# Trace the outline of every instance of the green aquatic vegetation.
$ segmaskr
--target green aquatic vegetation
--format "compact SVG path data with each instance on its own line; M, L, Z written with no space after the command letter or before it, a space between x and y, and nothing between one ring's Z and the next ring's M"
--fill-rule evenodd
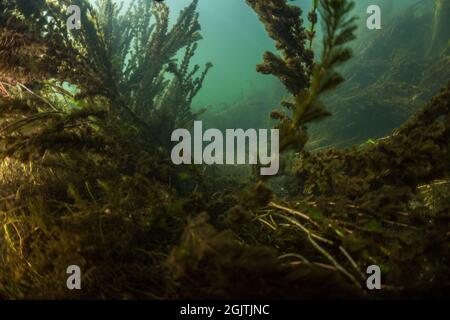
M152 7L150 1L137 1L123 13L118 5L109 0L99 1L97 8L82 0L70 2L82 8L82 29L67 32L64 6L70 1L50 2L3 1L0 5L0 80L9 94L1 98L0 149L2 155L1 226L0 235L3 240L1 246L0 296L9 298L70 297L74 298L103 297L127 298L134 297L159 298L167 296L172 285L164 270L167 254L183 229L184 200L181 195L199 183L199 173L188 168L172 168L166 148L171 130L196 117L190 108L193 97L199 92L211 64L197 76L200 66L190 66L200 35L195 0L181 12L178 21L169 27L167 6L161 3ZM67 293L59 283L65 283L65 268L75 260L86 270L86 293ZM189 183L180 179L184 175L190 175Z
M287 113L273 113L285 137L283 149L293 148L302 152L289 154L292 163L290 179L265 183L241 170L233 175L233 168L173 166L168 155L169 132L176 127L184 127L196 117L190 106L211 67L190 66L201 35L194 0L169 27L167 6L138 0L126 11L111 1L103 0L95 7L82 0L71 0L82 7L84 29L67 33L64 10L48 1L5 0L0 5L0 80L9 96L0 98L0 236L0 298L195 299L284 298L350 298L444 296L450 278L448 229L449 129L449 86L404 125L384 139L373 139L348 150L329 149L314 153L303 150L308 138L305 126L328 115L323 96L344 80L337 68L352 56L347 44L354 35L354 19L350 16L351 2L342 0L313 1L309 28L304 28L300 9L280 0L249 0L282 54L266 53L259 71L277 76L293 97L285 103ZM384 271L381 294L365 291L365 269L375 263ZM83 291L67 291L64 286L67 266L76 262L83 269ZM312 43L319 20L325 29L322 55L313 56ZM393 76L404 76L400 69L393 69ZM440 62L429 64L433 71Z
M449 274L441 267L448 262L448 254L435 257L435 252L425 253L431 242L438 252L445 252L448 248L443 231L448 224L448 209L436 195L430 199L430 192L425 194L425 203L419 190L435 184L436 179L446 180L448 176L448 91L448 87L391 136L350 149L341 151L332 149L316 152L301 151L293 169L298 179L287 184L284 188L301 191L282 204L275 200L255 213L258 220L278 238L286 240L282 246L287 255L295 256L301 260L308 261L304 253L314 248L322 256L321 263L329 263L353 282L357 282L366 265L375 264L382 266L383 271L389 270L388 286L394 295L403 290L415 290L418 295L423 290L432 290L437 296L445 292L446 285L439 282ZM335 61L338 65L351 57L351 51L345 47L346 42L354 38L353 18L337 20L344 23L342 35L336 38L331 17L336 16L334 10L324 10L321 17L326 21L324 49L322 63L316 63L311 70L311 82L298 94L294 94L294 102L284 103L292 111L290 116L275 110L272 116L282 122L281 128L287 138L284 146L296 146L298 150L302 150L307 140L305 123L326 116L323 104L313 105L320 102L321 94L337 86L343 79L339 74L334 72L331 61ZM401 268L406 264L412 267L420 276L414 280ZM426 218L435 215L437 207L439 219L431 222ZM338 39L336 48L335 57L332 50L334 39ZM430 262L424 264L420 259L425 254ZM436 273L441 274L438 281L431 280ZM297 126L301 125L303 132L292 131ZM257 13L264 17L260 7L255 6ZM425 287L419 288L423 280L429 281ZM322 10L329 8L326 2L322 2ZM263 20L266 26L270 31L270 21ZM309 117L308 110L318 110ZM346 10L344 5L339 12L343 14ZM433 203L434 210L426 209Z
M173 269L172 274L178 284L176 293L176 297L201 299L206 297L214 299L246 299L265 298L269 297L273 299L297 299L325 297L332 298L342 297L353 298L361 297L360 293L351 286L333 269L306 263L299 268L297 264L279 258L272 248L263 246L253 247L242 244L233 233L226 231L219 232L209 223L207 214L202 214L190 220L184 231L180 245L174 248L169 258L170 263Z
M450 68L448 46L445 50L445 45L450 35L450 28L444 28L438 31L439 37L445 39L442 49L432 50L433 45L431 35L433 24L433 6L426 1L419 1L406 8L392 17L386 17L382 30L361 35L353 44L359 55L348 62L342 70L343 74L348 80L324 100L333 116L322 122L309 127L310 136L309 147L314 148L329 146L341 148L361 143L372 138L382 138L404 122L439 92L443 84L448 81ZM415 34L414 38L409 37L411 33Z
M194 115L190 108L193 97L197 94L211 65L209 63L200 76L196 76L200 66L190 67L190 62L200 39L198 17L196 13L197 0L193 2L181 12L178 20L170 29L168 24L169 14L167 6L163 4L154 6L149 1L138 1L122 14L120 7L111 0L98 1L98 7L91 6L88 1L80 0L74 2L66 1L58 2L42 1L32 5L14 1L6 1L0 9L3 44L7 46L0 56L0 67L2 71L2 81L9 83L12 78L24 84L34 81L53 80L57 86L64 82L74 86L78 91L75 99L103 97L109 104L102 106L108 111L110 120L119 120L137 128L142 138L152 145L165 145L168 132L192 119ZM83 28L69 32L66 27L66 13L64 9L70 5L77 5L82 9L81 21ZM184 55L178 65L175 58L179 50L184 50Z
M267 51L264 56L264 63L258 66L257 70L262 73L277 76L294 98L293 102L285 101L281 103L290 111L291 115L277 110L272 113L271 117L281 122L277 127L280 131L281 138L280 145L280 151L291 148L302 150L308 140L306 124L319 120L330 115L321 100L322 95L335 88L345 80L335 69L350 59L352 55L351 51L346 45L355 38L354 33L356 29L355 17L348 17L354 6L353 2L342 0L320 0L320 5L315 1L312 11L308 16L311 23L310 31L305 29L301 16L302 12L300 8L288 4L284 1L256 1L247 0L259 16L269 34L276 42L277 49L281 51L283 57L279 57ZM317 17L316 12L318 8L324 29L323 47L320 62L313 62L314 55L311 49ZM309 49L306 44L309 38L310 44Z
M445 291L445 285L431 279L435 273L442 272L442 278L449 273L440 269L449 259L448 254L441 254L439 258L434 256L435 252L426 252L432 242L437 251L446 252L447 245L445 230L448 224L448 205L437 192L434 196L427 191L434 187L445 193L445 189L437 185L445 186L449 175L449 156L448 152L450 91L448 87L390 136L379 140L375 143L345 150L332 149L315 153L304 152L298 160L294 169L302 189L301 195L307 198L330 219L335 219L343 230L353 230L353 238L357 235L359 244L354 250L350 238L345 241L353 256L360 255L355 261L375 262L389 266L391 276L388 281L398 285L415 286L412 280L404 279L411 276L403 274L402 265L407 263L424 277L429 278L428 286L437 293ZM425 254L432 262L423 266L421 260ZM379 241L379 245L375 245L370 241ZM416 283L421 283L422 279L416 279Z

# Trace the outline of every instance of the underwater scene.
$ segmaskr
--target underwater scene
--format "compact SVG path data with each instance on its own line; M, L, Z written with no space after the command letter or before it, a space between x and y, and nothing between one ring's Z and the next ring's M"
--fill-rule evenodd
M450 293L450 0L0 0L0 300L56 299L73 300L168 300L449 299Z

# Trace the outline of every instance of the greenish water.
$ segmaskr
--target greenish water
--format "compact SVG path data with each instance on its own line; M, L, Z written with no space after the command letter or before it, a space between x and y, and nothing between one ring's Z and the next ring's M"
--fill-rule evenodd
M195 62L201 64L210 60L214 65L201 91L194 102L195 106L220 105L224 103L229 104L234 102L253 91L270 90L275 80L271 78L257 73L254 67L260 62L263 52L274 47L272 40L268 38L262 25L252 10L247 6L243 0L204 0L199 3L200 22L202 26L202 34L204 38L200 43L198 53L194 58ZM171 8L174 20L179 10L188 4L191 0L167 1Z
M202 31L203 40L199 44L199 48L192 62L204 65L207 61L214 63L214 68L210 71L202 89L193 102L194 109L207 107L211 110L218 110L237 103L252 95L258 95L261 101L267 94L267 100L273 100L274 95L282 96L278 81L271 76L266 76L256 72L256 65L261 62L264 51L269 50L274 50L274 43L267 35L262 24L258 20L257 16L249 7L244 0L200 0L198 9ZM367 7L372 4L379 5L382 10L382 19L383 27L395 20L395 16L400 10L417 2L416 0L357 0L353 14L359 17L358 24L360 38L367 42L367 37L377 36L376 31L369 34L366 27ZM175 21L181 9L189 4L192 0L165 0L171 11L171 23ZM308 12L313 0L297 0L290 3L301 6L305 14ZM321 40L318 36L315 45L320 46ZM131 1L125 0L126 5ZM433 5L433 0L428 1ZM366 33L366 37L361 37Z

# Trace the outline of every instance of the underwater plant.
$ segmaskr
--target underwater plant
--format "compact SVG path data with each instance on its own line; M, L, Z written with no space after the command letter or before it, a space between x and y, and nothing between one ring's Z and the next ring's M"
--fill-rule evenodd
M348 17L354 6L354 2L343 0L327 0L315 1L312 10L308 16L311 26L307 31L303 25L302 11L299 7L291 5L282 0L247 0L248 4L255 10L271 38L275 39L277 48L283 55L279 57L269 51L264 54L264 63L257 67L258 71L265 74L271 74L279 78L286 88L294 96L294 102L283 101L282 105L290 111L291 115L277 110L271 114L272 118L281 121L277 127L280 131L281 138L280 145L280 151L291 148L302 150L308 139L306 125L330 115L320 98L325 93L335 88L345 80L336 70L337 67L351 58L352 54L350 48L346 47L347 43L355 38L354 34L356 27L354 17ZM325 32L320 63L314 61L314 55L311 49L313 40L315 36L315 26L318 22L317 11L319 11Z
M167 295L169 287L163 266L170 246L181 232L183 199L174 195L197 183L197 172L171 166L168 147L172 130L196 117L191 108L192 99L200 89L211 64L201 71L199 66L190 66L200 37L196 0L184 9L175 23L169 27L169 11L165 4L139 0L126 8L110 0L100 0L95 7L85 0L65 1L32 1L8 0L0 2L0 81L5 94L1 97L0 148L2 158L1 205L0 296L12 298L36 297L118 297L137 296L151 298ZM87 273L85 281L86 292L67 292L59 285L65 282L65 268L75 260ZM66 9L71 3L80 6L82 29L68 31ZM190 185L182 180L186 175L192 177Z
M448 234L448 206L445 201L429 200L434 197L422 190L436 190L445 193L449 172L448 144L449 90L448 86L391 135L364 145L343 150L327 149L317 152L303 151L307 138L305 124L311 120L319 119L326 115L322 103L310 119L306 110L315 110L314 104L328 88L335 88L343 79L338 73L325 71L327 66L333 66L326 61L345 62L352 56L349 49L338 46L354 38L353 19L333 18L332 12L346 13L344 1L321 1L321 7L325 33L323 60L312 68L310 83L302 83L305 91L301 95L289 90L294 96L294 103L283 103L291 109L291 117L277 111L272 114L285 125L286 146L293 145L299 152L291 172L298 178L290 181L283 188L290 190L290 198L266 200L256 218L274 233L288 234L293 238L283 245L287 249L291 245L293 251L286 251L286 256L296 257L307 263L308 259L303 253L309 251L308 246L303 245L304 239L324 257L324 262L330 263L358 287L364 266L376 263L388 274L389 289L392 295L408 292L418 296L423 292L431 292L437 296L443 296L448 288L448 271L444 266L448 264ZM277 7L266 2L249 1L270 32L272 24L265 16L276 20ZM342 36L334 37L333 26L344 23ZM298 230L299 236L279 230L286 223L294 230ZM326 45L337 44L336 56L330 59L333 55ZM304 131L300 134L291 130L301 123ZM446 60L445 52L435 54L441 62ZM448 30L438 34L448 41ZM282 70L287 70L280 67L277 72L286 78ZM438 73L448 77L448 69ZM412 278L409 272L412 268L417 276ZM441 14L438 0L436 10ZM323 83L329 83L325 87L321 90ZM283 28L290 31L296 28ZM298 72L304 74L304 68Z
M201 67L195 65L190 71L190 61L196 50L200 27L196 11L197 1L193 1L180 15L178 20L170 29L168 23L168 7L164 4L153 5L150 1L138 1L126 9L110 0L99 1L97 7L91 6L87 0L53 2L49 1L11 1L1 2L1 41L3 50L0 56L1 79L3 83L18 82L23 85L33 82L60 87L64 82L74 87L76 91L75 100L99 98L105 98L108 104L103 106L108 112L109 120L118 119L136 128L144 140L152 146L161 145L168 141L167 134L177 126L191 119L193 115L190 108L193 97L197 94L210 67L209 62L199 78L195 76ZM71 4L82 8L81 21L83 27L78 30L67 31L65 9ZM176 55L180 50L184 50L184 57L178 65L175 60ZM172 80L168 78L167 74L173 74ZM152 24L152 17L157 21Z
M333 116L310 127L310 135L309 148L322 148L328 146L334 146L341 148L363 143L371 139L389 135L391 131L403 123L438 93L450 76L450 47L447 43L450 36L450 28L441 28L437 34L441 44L439 49L433 49L434 43L433 37L435 9L429 1L419 1L408 5L393 16L385 17L383 29L375 32L368 31L353 42L354 50L358 50L357 56L346 64L343 73L348 80L324 100ZM416 37L409 37L412 32Z

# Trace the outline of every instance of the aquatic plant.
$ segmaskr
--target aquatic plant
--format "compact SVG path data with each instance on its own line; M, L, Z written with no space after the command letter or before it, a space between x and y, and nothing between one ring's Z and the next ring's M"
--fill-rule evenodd
M273 112L271 117L280 121L278 127L281 136L280 151L290 148L302 150L308 139L306 125L330 115L320 98L325 93L337 87L344 80L340 74L335 71L336 67L349 60L352 55L351 50L345 46L349 41L353 40L356 27L354 23L355 17L347 17L354 6L353 2L342 0L321 0L318 8L324 28L324 34L321 62L314 62L314 55L311 49L311 44L307 48L307 40L312 41L317 20L316 12L318 5L316 0L311 13L307 16L312 24L309 31L303 26L302 11L298 6L289 5L285 0L272 0L268 1L256 0L247 0L248 4L255 10L270 36L276 41L276 48L282 52L281 58L270 52L264 54L264 63L257 67L258 71L265 74L271 74L279 78L288 90L294 97L294 102L285 101L281 103L293 114L291 116L278 110Z
M296 163L294 171L297 176L301 197L309 199L302 212L319 212L322 219L330 222L345 235L342 239L352 256L361 264L377 263L390 272L387 280L399 290L404 286L411 289L421 282L425 287L421 290L429 290L437 295L445 291L446 285L442 280L450 276L443 266L448 264L448 234L445 230L448 223L448 202L440 200L429 200L432 195L423 192L432 189L445 193L450 173L448 146L449 142L450 82L446 88L391 135L366 145L345 150L331 149L314 153L303 152ZM409 266L408 270L404 269L405 264Z
M331 145L340 148L363 143L370 139L383 137L399 126L436 95L449 78L450 62L450 47L445 44L450 37L450 28L444 28L438 31L438 39L445 39L439 49L435 50L432 37L434 9L428 1L418 1L410 4L392 17L384 16L384 24L382 30L364 33L352 44L358 51L358 56L346 63L343 73L347 80L335 91L324 99L326 105L333 116L320 123L316 123L309 128L310 138L308 148L323 148ZM414 38L409 37L411 33L415 34Z
M344 44L353 38L353 19L334 19L339 2L342 6L340 13L346 12L344 2L336 0L334 10L332 1L321 1L322 18L326 21L322 63L318 63L312 68L311 80L298 95L294 91L294 103L285 103L292 111L292 117L276 111L272 115L285 124L285 147L294 146L300 151L292 172L297 178L283 186L290 191L290 199L269 199L260 204L260 210L252 210L254 218L274 234L276 238L285 239L282 245L277 241L277 246L284 247L285 257L311 265L310 256L316 257L311 251L321 254L320 262L342 273L347 279L358 287L364 277L364 268L371 264L378 264L388 274L386 287L392 295L408 292L420 296L421 292L432 292L438 296L442 295L448 286L442 281L450 276L444 266L448 264L448 237L444 225L448 225L448 205L429 194L429 190L441 190L444 194L449 175L448 135L449 99L449 87L443 89L441 93L412 117L409 121L390 136L359 147L346 150L327 149L319 152L309 152L302 150L307 140L305 123L325 116L323 105L319 104L318 113L309 118L307 111L315 109L314 105L326 89L336 87L343 79L326 61L346 62L352 54L347 48L337 46L336 56L330 60L332 44ZM271 23L263 18L267 15L273 19L277 17L275 7L249 0L262 19L270 33ZM335 38L332 26L336 26L335 21L345 21L341 37ZM302 125L303 132L292 131L297 125ZM411 269L417 276L411 277Z
M96 7L83 0L73 1L20 1L7 0L0 3L0 80L8 95L0 98L1 111L0 126L1 175L0 238L0 296L9 298L40 297L134 297L157 298L168 295L171 285L164 268L166 257L182 230L185 200L178 196L198 183L197 173L187 168L172 168L165 145L171 141L166 134L195 116L190 107L193 98L200 89L210 65L197 77L200 67L190 65L200 39L196 0L182 11L176 23L169 29L167 5L138 0L125 11L111 0L101 0ZM85 292L67 292L64 288L65 269L75 261L86 271ZM66 27L66 8L69 3L82 7L82 29L69 32ZM190 183L178 183L186 176L190 177Z
M192 116L190 106L193 98L197 93L211 65L209 64L200 76L196 77L199 65L190 70L190 61L197 48L196 42L200 40L198 18L196 12L197 0L193 1L180 15L178 20L169 30L168 21L168 7L163 4L152 5L149 1L138 1L122 14L122 7L110 0L99 1L97 7L93 7L86 0L53 2L49 1L32 2L8 1L2 5L1 12L2 43L5 45L0 56L1 80L5 82L18 81L25 84L33 80L38 82L47 81L58 86L62 83L68 83L76 87L77 92L76 99L101 97L107 100L109 119L117 119L136 127L141 137L153 146L167 141L165 133ZM66 25L67 16L65 10L70 5L78 5L81 9L81 29L68 31ZM177 53L184 49L185 53L181 63L177 65L175 59ZM174 76L171 81L167 76L169 72ZM156 24L152 24L152 17L156 19Z

